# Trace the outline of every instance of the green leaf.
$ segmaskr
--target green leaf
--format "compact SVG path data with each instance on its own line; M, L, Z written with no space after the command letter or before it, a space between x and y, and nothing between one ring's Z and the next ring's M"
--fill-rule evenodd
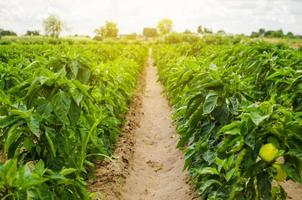
M254 180L254 178L250 178L245 189L245 195L246 199L247 199L251 200L256 199L256 188Z
M254 134L252 131L249 135L248 133L244 139L245 144L252 148L253 150L255 147L256 139Z
M82 91L77 88L72 88L70 94L71 94L73 99L76 103L79 107L81 100L82 102L83 96L84 98Z
M91 95L88 92L90 88L89 85L84 84L77 80L72 80L72 84L74 85L76 89L75 89L76 91L71 90L73 91L71 92L76 92L72 94L73 97L76 102L79 102L81 99L81 94L87 97Z
M31 115L29 119L27 120L27 124L28 126L31 131L35 136L40 137L40 120L39 120L37 115Z
M65 124L69 124L68 117L68 115L67 117L70 107L71 103L71 99L69 98L68 94L61 90L53 97L52 102L52 103L54 110L54 112L60 121Z
M15 124L12 126L10 128L7 133L7 136L5 141L4 148L5 152L7 153L11 145L18 140L23 133L22 131L18 130L18 127L23 123L21 122L22 123L18 122L20 123Z
M13 116L0 116L0 128L6 128L6 127L11 125L15 123L15 122L19 120L19 119Z
M26 195L28 200L34 199L38 199L38 195L36 191L32 190L31 191L30 189L26 191ZM45 181L40 182L42 183Z
M220 173L223 166L225 165L226 159L223 159L223 160L217 157L215 159L215 163L217 166L218 172Z
M189 125L192 130L196 127L199 121L201 120L203 109L202 105L200 105L193 113L190 118L189 121Z
M72 62L71 69L73 77L72 75L73 80L76 76L77 76L79 67L79 64L77 60L75 60Z
M33 138L26 137L23 142L24 146L27 151L30 151L34 146L35 148L35 145L32 139Z
M223 184L217 180L213 179L209 179L209 180L203 182L201 186L199 187L199 191L202 193L204 193L207 189L213 185L219 185L219 186Z
M220 129L221 132L225 132L230 131L235 129L236 130L241 127L242 122L240 121L235 121L231 122L231 123L224 126ZM239 131L240 133L240 130Z
M91 74L91 73L90 69L85 67L82 67L78 69L77 79L81 82L86 84L86 82L87 84L90 78Z
M293 165L289 163L285 163L283 166L283 168L289 177L296 182L300 183L301 185L302 183L302 181L301 176L299 172L298 168L294 167Z
M35 173L39 174L41 176L44 174L45 170L45 165L43 161L44 160L39 160L35 165L34 172L35 170Z
M197 169L196 172L197 174L202 175L218 175L219 173L216 168L210 167L205 167L201 169Z
M210 114L215 108L217 104L218 96L218 95L214 93L210 93L206 96L205 101L203 105L203 115Z
M205 160L206 161L207 161L210 166L215 160L217 156L217 153L213 151L208 150L208 152L207 150L204 154L203 152L203 157Z
M269 118L271 116L269 115L263 115L263 116L261 115L257 112L251 112L250 115L250 117L253 122L256 126L259 126L260 123L264 121L264 120Z
M54 158L56 155L56 148L54 144L53 140L55 137L56 132L55 131L54 129L46 127L45 132L45 134L46 138L51 150L51 152Z
M205 95L203 93L195 95L193 98L191 98L187 104L187 106L186 117L190 117L193 113L200 105L202 101L203 98L201 98Z
M229 181L233 176L236 170L234 167L233 169L232 169L226 173L225 177L226 181Z
M81 108L74 102L76 101L72 101L70 107L69 114L68 112L69 119L71 123L72 126L76 126L80 117L81 113Z
M14 186L13 183L14 182L17 175L17 160L15 159L14 159L7 161L5 164L4 169L4 173L6 174L2 174L5 176L7 184L12 187Z
M273 198L271 199L276 200L285 200L287 199L287 195L286 191L281 187L283 186L274 186L272 189L272 194Z
M272 187L271 182L269 178L269 175L266 173L262 173L257 176L258 185L258 189L260 194L259 194L262 200L263 199L271 199L272 194L271 193L271 189Z
M68 169L63 169L58 173L64 176L74 173L74 172L79 171L77 169L73 168L66 168Z

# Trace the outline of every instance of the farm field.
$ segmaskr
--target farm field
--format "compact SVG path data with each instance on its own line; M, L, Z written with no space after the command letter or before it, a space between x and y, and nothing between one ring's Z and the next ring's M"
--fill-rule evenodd
M150 1L128 0L16 0L8 1L0 0L0 200L302 200L302 0L154 0Z
M146 57L147 49L142 45L103 44L71 45L65 44L55 45L47 44L39 45L13 44L0 46L0 70L1 74L0 87L0 99L1 157L4 162L0 168L0 196L4 199L91 199L93 194L87 191L85 180L94 168L94 161L103 159L111 154L114 144L118 138L120 128L138 78Z
M171 104L175 111L174 117L180 137L178 146L185 149L185 168L189 170L191 177L202 197L206 199L286 199L286 193L279 183L287 179L301 183L301 168L300 164L301 146L300 139L301 121L300 94L300 69L302 58L301 51L280 45L274 45L263 42L251 42L244 40L217 38L205 38L204 41L191 45L160 45L155 47L155 58L159 71L159 75Z
M204 199L218 200L229 199L247 200L262 199L291 199L298 200L302 198L301 176L302 152L301 78L302 60L301 48L290 48L291 44L275 44L268 41L251 40L245 37L212 35L201 37L189 37L155 40L151 42L138 40L97 41L86 39L20 38L11 36L0 41L0 112L0 198L5 199L68 199L149 200L166 199L181 200Z

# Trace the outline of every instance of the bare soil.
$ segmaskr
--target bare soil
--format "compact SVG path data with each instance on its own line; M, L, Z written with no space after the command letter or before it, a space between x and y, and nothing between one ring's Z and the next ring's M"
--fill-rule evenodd
M302 186L297 183L296 183L292 181L287 181L285 182L280 184L285 190L286 191L288 196L287 195L287 199L294 200L302 200Z
M146 71L146 86L145 93L142 100L142 110L144 114L141 119L140 126L136 131L135 135L136 139L135 150L132 161L130 165L129 174L122 188L122 199L127 200L187 200L194 199L195 196L188 181L187 175L183 168L184 162L182 152L176 149L178 138L171 120L171 110L166 99L162 95L162 87L157 81L157 69L153 66L153 62L150 57Z

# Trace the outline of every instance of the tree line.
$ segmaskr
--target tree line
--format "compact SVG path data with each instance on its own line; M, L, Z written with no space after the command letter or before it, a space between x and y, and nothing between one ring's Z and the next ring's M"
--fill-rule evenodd
M54 15L51 15L45 19L42 24L46 36L50 36L56 38L58 38L64 29L66 29L66 25L61 19ZM172 20L168 19L161 19L163 20L159 21L157 27L148 27L143 29L143 35L146 37L155 37L159 35L163 35L167 34L171 32L173 28L173 24ZM110 21L106 21L105 25L102 26L98 28L94 31L96 35L95 36L94 38L97 39L110 38L114 38L118 37L119 29L117 25L117 23ZM0 37L3 36L17 36L17 35L14 31L8 30L0 29ZM36 36L41 35L40 31L36 30L29 30L23 35L28 36ZM137 34L134 33L126 35L126 37L131 38L136 38Z
M51 36L57 39L64 29L68 30L67 29L66 25L61 19L54 15L51 15L42 21L43 28L46 36ZM142 32L143 36L149 38L153 38L158 36L162 36L170 34L173 30L173 20L165 18L158 22L156 27L145 27ZM104 25L94 30L95 34L94 39L99 40L106 38L117 38L119 35L119 29L117 23L111 21L107 21ZM284 33L282 29L276 30L277 31L271 30L265 30L263 27L256 32L252 32L250 36L251 38L260 37L283 38L302 38L302 36L293 34L292 32ZM202 26L198 26L196 32L199 34L212 34L215 32L209 28ZM5 30L0 28L0 38L3 36L16 36L17 34L10 30ZM29 30L23 35L28 36L36 36L41 35L40 31L36 30ZM125 38L130 39L137 39L137 34L135 33L121 35ZM225 30L219 30L215 33L220 34L226 34ZM187 30L183 32L186 34L192 34L191 30Z
M257 31L259 32L252 32L250 36L250 37L254 38L261 37L278 38L302 38L302 36L300 35L296 35L293 33L292 32L284 33L282 29L276 30L266 30L263 28L261 28Z

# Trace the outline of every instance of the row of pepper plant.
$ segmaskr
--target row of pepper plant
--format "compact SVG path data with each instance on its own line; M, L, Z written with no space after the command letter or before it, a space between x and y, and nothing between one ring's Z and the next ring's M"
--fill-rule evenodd
M165 87L165 91L174 110L174 119L177 125L177 130L180 135L179 147L185 149L185 168L188 169L200 196L205 199L221 200L232 199L252 200L257 199L286 199L287 194L282 187L282 182L289 180L302 183L301 175L302 153L302 106L301 102L302 84L302 51L281 45L275 45L263 42L252 42L240 37L227 37L207 36L192 44L187 43L173 44L158 44L154 46L153 52L159 72L159 78Z
M93 170L95 161L103 159L111 154L118 135L133 92L147 55L147 50L144 45L136 44L109 44L93 43L83 44L79 43L73 44L25 44L13 43L0 46L0 144L2 164L0 164L0 195L2 199L91 199L96 195L88 191L85 181Z

